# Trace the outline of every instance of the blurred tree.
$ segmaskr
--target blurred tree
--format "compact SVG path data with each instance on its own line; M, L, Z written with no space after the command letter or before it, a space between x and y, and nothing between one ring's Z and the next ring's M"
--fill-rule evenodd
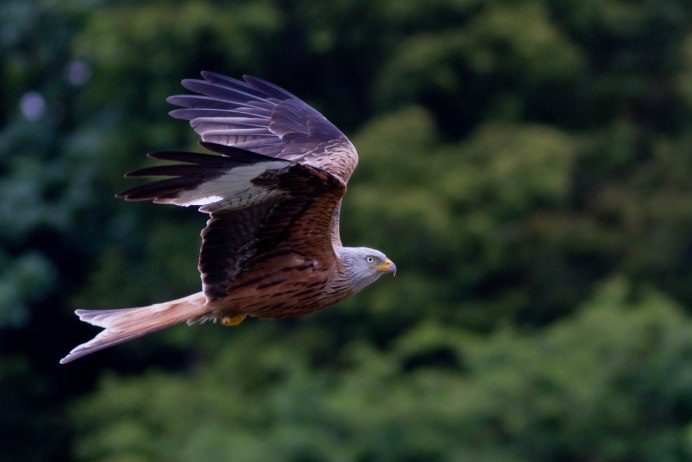
M429 2L345 0L323 2L267 0L122 2L105 0L64 2L8 0L0 4L0 324L0 460L226 460L379 460L552 460L684 460L690 458L690 402L687 361L692 268L692 136L692 7L685 1L434 0ZM204 69L235 75L251 73L275 82L307 100L353 137L362 157L344 204L342 236L347 244L381 247L399 264L399 275L334 308L310 317L271 323L250 322L238 329L178 327L63 368L56 361L68 348L94 332L71 316L74 307L103 308L138 305L177 297L199 289L195 261L204 217L191 210L114 201L111 194L127 187L121 173L144 165L147 150L195 147L196 137L185 125L166 116L165 96L181 91L177 81Z
M272 341L276 332L271 328L237 334L233 345L197 371L181 376L155 372L135 378L109 377L102 382L99 393L81 403L74 413L83 437L77 449L84 460L223 460L227 459L305 461L309 460L360 461L512 460L677 461L692 457L688 427L692 414L692 366L686 363L692 347L692 325L675 303L651 290L635 296L624 279L616 278L606 283L578 314L537 333L521 333L507 327L488 338L472 336L457 327L429 320L404 333L390 350L376 349L363 340L353 339L329 365L318 370L311 366L316 350L287 351ZM300 334L288 335L295 344L305 344Z

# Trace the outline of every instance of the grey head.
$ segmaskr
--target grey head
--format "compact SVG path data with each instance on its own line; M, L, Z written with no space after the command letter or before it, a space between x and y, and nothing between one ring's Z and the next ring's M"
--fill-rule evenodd
M345 268L345 283L349 286L353 293L357 292L376 281L381 276L386 273L396 274L396 265L379 250L363 247L344 247L335 249Z

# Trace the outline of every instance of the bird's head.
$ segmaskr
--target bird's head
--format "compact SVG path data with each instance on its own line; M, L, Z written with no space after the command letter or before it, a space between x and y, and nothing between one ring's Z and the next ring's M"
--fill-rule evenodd
M350 276L353 280L356 292L377 280L381 276L386 273L390 273L395 275L397 269L395 264L381 252L375 249L363 247L351 247L347 248L343 248L340 256L345 265Z

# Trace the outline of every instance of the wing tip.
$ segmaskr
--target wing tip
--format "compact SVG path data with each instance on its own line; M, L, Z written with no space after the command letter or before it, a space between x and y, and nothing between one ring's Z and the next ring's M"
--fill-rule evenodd
M174 109L168 112L169 116L175 119L192 121L193 117L189 116L190 112L187 107L183 106L183 107L178 109ZM171 104L181 106L176 103L171 101L172 97L167 98L167 102Z
M207 70L201 70L200 74L204 80L208 81L219 80L217 79L232 80L236 80L224 75L219 73Z

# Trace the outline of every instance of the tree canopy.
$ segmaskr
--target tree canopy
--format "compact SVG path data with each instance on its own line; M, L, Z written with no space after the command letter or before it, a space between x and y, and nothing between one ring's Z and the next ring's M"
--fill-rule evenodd
M0 264L0 460L154 461L159 460L412 461L683 461L692 458L692 70L692 6L683 1L562 0L298 1L263 0L89 1L6 0L0 4ZM383 249L398 265L397 279L383 279L353 299L310 316L279 321L251 320L236 328L179 326L61 367L57 360L96 331L72 315L74 308L116 308L160 302L198 291L197 254L204 217L192 210L115 200L112 194L131 186L121 175L146 164L146 152L163 149L199 149L195 133L185 123L168 118L165 97L183 91L178 82L202 71L262 76L308 101L351 137L361 156L342 209L343 243Z

